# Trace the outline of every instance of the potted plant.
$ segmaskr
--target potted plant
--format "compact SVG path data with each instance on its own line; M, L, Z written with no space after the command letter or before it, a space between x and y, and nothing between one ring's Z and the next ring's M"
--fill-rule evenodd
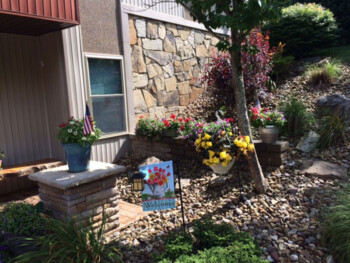
M181 129L183 120L182 118L176 118L176 115L172 114L170 118L170 120L164 119L162 120L165 126L164 135L164 136L169 137L175 137L179 135L179 129Z
M2 170L2 163L3 159L7 156L6 155L4 152L0 152L0 170Z
M211 168L216 174L226 174L233 165L236 159L242 154L248 157L248 153L254 151L254 144L250 143L250 139L249 136L237 136L237 129L234 128L230 122L231 119L226 119L226 121L222 123L214 122L204 124L198 131L198 138L194 143L197 152L203 153L203 163Z
M286 120L282 112L275 110L271 111L266 108L262 111L260 111L252 106L250 114L251 123L254 127L259 128L260 133L260 137L263 143L271 144L276 142L278 138L279 129L285 124Z
M137 136L138 136L150 139L163 135L163 134L165 127L163 121L155 119L147 119L142 116L140 116L140 118L136 126L135 132Z
M93 131L89 134L84 135L83 128L84 130L84 120L76 120L72 117L67 123L62 123L59 127L59 131L57 137L61 142L64 148L67 161L70 172L80 172L85 171L89 169L89 163L91 151L91 147L94 142L99 139L102 133L100 129L96 128L94 121L93 124Z

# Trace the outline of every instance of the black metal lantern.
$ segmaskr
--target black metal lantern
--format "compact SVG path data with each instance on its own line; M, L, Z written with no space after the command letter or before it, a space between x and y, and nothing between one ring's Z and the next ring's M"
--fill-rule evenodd
M133 174L132 178L133 186L133 190L136 191L142 191L144 188L144 182L145 174L140 172L137 172Z

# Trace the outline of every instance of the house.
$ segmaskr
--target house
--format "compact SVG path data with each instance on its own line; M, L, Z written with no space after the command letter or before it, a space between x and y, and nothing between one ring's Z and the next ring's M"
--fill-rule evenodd
M18 164L48 158L64 159L63 149L56 137L58 125L70 117L83 118L86 101L98 125L105 134L92 148L92 160L112 162L129 151L130 147L128 136L134 132L135 123L141 115L161 118L180 113L204 90L200 81L201 72L212 54L216 52L215 45L218 41L217 37L205 30L204 26L192 21L187 11L181 6L168 2L148 7L152 0L106 0L100 1L86 0L0 0L0 150L6 152L5 166ZM215 33L226 34L224 30L219 29Z

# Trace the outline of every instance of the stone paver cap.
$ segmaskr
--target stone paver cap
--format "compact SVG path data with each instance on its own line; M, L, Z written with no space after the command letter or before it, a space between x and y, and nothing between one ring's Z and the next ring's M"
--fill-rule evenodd
M107 163L102 162L90 161L90 170L78 173L72 173L68 172L68 165L63 166L43 171L29 175L29 179L41 183L60 189L64 190L97 180L108 176L120 173L126 170L126 167L118 165Z

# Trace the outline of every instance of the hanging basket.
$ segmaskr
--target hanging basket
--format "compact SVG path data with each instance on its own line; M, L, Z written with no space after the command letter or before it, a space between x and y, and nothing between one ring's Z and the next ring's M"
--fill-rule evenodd
M222 163L210 166L210 167L216 175L217 174L227 174L234 164L235 163L235 159L232 159L227 165L225 168L222 164Z
M268 126L261 128L260 129L260 137L263 143L271 144L276 143L276 142L278 138L278 133L279 131L277 127L270 125L272 126Z
M64 149L65 151L66 159L68 164L69 172L76 173L85 171L89 169L89 164L91 152L91 145L84 147L77 143L72 143L70 144L63 144Z

